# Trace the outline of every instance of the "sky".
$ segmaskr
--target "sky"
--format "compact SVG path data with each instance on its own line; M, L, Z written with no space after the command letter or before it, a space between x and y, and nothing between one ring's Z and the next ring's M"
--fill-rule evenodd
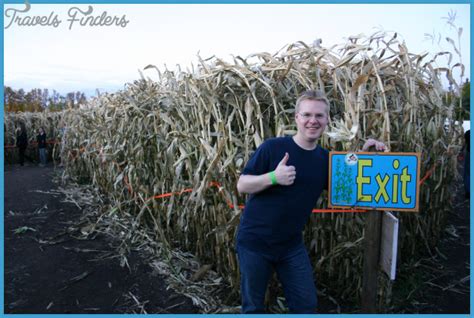
M451 48L444 38L448 36L457 41L457 32L448 26L445 18L451 12L456 14L455 25L464 29L461 38L461 50L463 62L466 66L466 77L470 78L470 4L103 4L91 4L92 11L89 16L97 17L103 14L121 25L107 26L82 26L78 18L85 17L89 4L60 4L50 5L33 3L27 12L17 12L12 23L13 9L25 11L25 4L18 5L8 4L4 5L4 84L16 89L49 88L64 94L71 91L83 91L89 96L94 95L97 89L101 92L111 92L123 88L125 84L140 78L139 69L146 76L153 79L157 77L155 70L142 70L151 63L161 69L175 69L178 63L184 71L197 61L197 55L206 58L214 56L230 60L231 55L246 57L252 53L263 52L275 53L285 45L299 41L310 44L319 37L324 47L344 43L348 36L362 34L369 35L379 30L396 31L412 53L428 52L432 54ZM44 16L44 25L25 25L35 17ZM429 40L425 34L442 35L441 42ZM74 15L77 20L70 21Z

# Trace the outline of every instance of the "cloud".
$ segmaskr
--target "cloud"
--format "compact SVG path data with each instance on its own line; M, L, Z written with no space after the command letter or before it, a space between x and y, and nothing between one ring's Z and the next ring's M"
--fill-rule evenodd
M463 58L468 75L470 71L470 32L469 4L385 4L381 5L355 4L285 4L279 5L221 4L175 5L157 4L147 5L143 4L105 5L93 4L94 13L105 11L110 15L126 15L130 23L125 27L75 27L69 31L65 20L59 28L47 27L12 27L5 30L4 53L4 77L6 85L27 85L31 87L54 85L54 89L78 90L107 87L123 88L124 84L139 78L138 70L151 63L162 69L166 66L173 70L178 63L184 71L197 61L198 51L204 59L213 55L230 60L230 54L243 56L262 51L274 53L286 44L298 41L312 42L317 38L322 38L325 48L342 41L350 35L361 33L370 34L374 32L374 27L382 27L386 30L397 31L406 42L410 52L417 53L441 49L424 40L424 33L440 32L445 35L449 30L441 18L451 10L458 11L457 23L464 27L463 42ZM54 5L32 4L30 13L48 15L52 10L61 17L67 17L67 9L75 5L85 9L89 6L68 4ZM147 77L156 78L154 72L144 72Z

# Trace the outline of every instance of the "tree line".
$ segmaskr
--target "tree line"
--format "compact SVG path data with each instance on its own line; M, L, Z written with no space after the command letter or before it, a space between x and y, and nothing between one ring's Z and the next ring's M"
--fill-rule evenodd
M23 89L16 90L8 86L4 86L4 112L41 112L47 109L50 111L60 111L66 108L73 107L78 107L78 105L87 103L87 99L84 93L79 91L66 93L65 97L55 90L42 89L36 88L27 92Z
M15 90L8 86L4 86L4 112L41 112L47 109L50 111L60 111L66 108L78 107L78 105L87 103L87 99L84 93L79 91L74 92L70 92L63 96L53 89L51 93L48 89L41 89L37 88L27 92L22 89ZM456 105L462 106L455 108L456 114L455 118L460 119L469 120L470 116L470 82L467 78L461 89L461 97L456 97L453 92L448 91L445 97L447 104L450 104L453 98Z

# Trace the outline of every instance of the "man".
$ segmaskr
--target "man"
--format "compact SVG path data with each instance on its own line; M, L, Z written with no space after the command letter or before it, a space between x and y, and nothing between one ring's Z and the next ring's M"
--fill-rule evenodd
M43 167L45 166L47 161L46 150L46 135L45 131L43 127L40 127L38 131L37 140L39 154L40 162L39 166Z
M320 91L305 91L297 101L295 109L295 119L298 133L292 137L273 138L266 141L255 151L239 178L237 186L239 192L250 194L241 221L237 237L237 248L241 277L242 313L265 313L264 304L265 294L270 277L275 270L283 287L290 313L315 313L317 305L316 289L309 257L303 242L302 231L322 191L327 188L329 152L316 144L326 127L329 119L329 102ZM364 146L363 151L374 145L377 150L385 150L385 145L370 138Z
M464 135L465 142L464 145L465 150L464 159L464 172L463 174L464 180L465 198L468 199L470 198L470 130L467 130Z
M28 140L26 128L25 124L22 122L20 123L20 127L21 128L17 129L17 134L16 145L19 149L19 157L20 165L22 166L24 165L25 157L25 152L28 145Z

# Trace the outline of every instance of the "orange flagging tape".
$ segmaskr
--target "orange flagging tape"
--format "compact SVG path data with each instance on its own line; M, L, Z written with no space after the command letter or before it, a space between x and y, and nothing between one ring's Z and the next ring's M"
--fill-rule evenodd
M419 184L421 185L431 176L434 171L436 167L436 162L434 165L425 175L420 181Z
M368 212L368 210L362 209L313 209L311 213L355 213ZM192 187L178 192L174 192L156 195L147 199L147 201L154 199L160 199L170 197L174 195L180 195L184 193L188 193L193 191ZM424 183L432 174L436 167L436 163L425 175L419 182L420 185ZM124 181L129 193L133 194L133 190L130 184L127 176L125 174ZM213 181L209 182L209 187L217 187L222 194L222 188L219 182ZM234 209L235 205L233 204L224 196L224 200L225 200L229 208ZM73 153L70 151L69 155L73 155L73 160L77 155L77 151L71 150L75 152ZM49 143L56 144L59 142L55 140L51 140L46 142ZM5 145L5 148L15 148L15 145ZM237 205L237 208L244 209L245 205ZM83 152L86 149L82 146L79 150L79 152ZM37 141L30 144L36 145Z
M187 189L185 189L178 192L164 193L166 194L157 195L150 198L148 200L154 199L158 199L170 197L174 195L180 195L184 193L188 193L193 191L192 187ZM220 183L213 181L209 183L209 187L217 187L222 194L223 195L221 191L222 187L221 187ZM230 202L227 198L224 197L229 208L234 209L235 205ZM243 209L245 205L237 205L238 208Z
M355 213L368 212L368 210L360 209L314 209L313 208L312 213Z
M362 209L313 209L311 213L357 213L368 212L368 210ZM180 195L184 193L192 192L191 188L185 189L179 192L167 193L155 196L147 200L154 199L159 199L169 197L173 195ZM434 171L436 167L436 163L426 174L420 181L420 186L427 179L431 176ZM217 182L214 181L209 183L209 187L215 187L219 188L219 192L221 189L221 185ZM229 208L234 209L234 205L228 200L224 197ZM238 209L242 209L246 206L242 205L238 205ZM127 182L127 185L130 191L130 186Z
M184 190L177 192L166 193L164 194L154 196L148 199L148 200L155 199L159 199L173 196L174 195L180 195L184 193L192 192L193 189L184 189Z
M133 194L133 190L128 180L128 177L125 173L124 180L123 178L125 185L126 183L127 188L129 192L129 193Z
M354 213L359 212L367 212L367 210L359 209L314 209L313 208L312 213L327 213L346 212L350 212ZM178 192L174 192L157 195L153 196L146 201L154 199L160 199L170 197L174 195L180 195L184 193L188 193L193 191L192 187ZM209 187L217 187L222 194L223 194L221 190L222 188L220 184L220 183L213 181L209 183ZM234 209L235 205L231 203L228 199L224 197L229 208ZM240 209L244 209L245 205L238 205L236 206ZM127 186L129 187L129 185L127 182Z

